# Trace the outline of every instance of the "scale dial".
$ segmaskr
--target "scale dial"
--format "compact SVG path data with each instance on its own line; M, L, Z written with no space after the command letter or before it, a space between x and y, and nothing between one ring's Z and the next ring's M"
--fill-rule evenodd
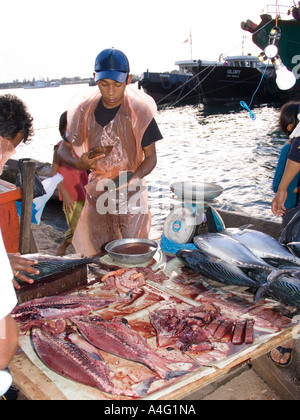
M167 217L164 226L164 234L168 239L172 240L177 243L181 244L190 242L195 235L197 228L203 221L199 219L199 214L196 215L195 210L188 206L182 205L175 207Z

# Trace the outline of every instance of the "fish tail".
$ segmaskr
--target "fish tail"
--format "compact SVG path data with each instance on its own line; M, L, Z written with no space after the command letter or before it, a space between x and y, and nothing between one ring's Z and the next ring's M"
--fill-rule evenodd
M293 274L293 270L289 269L281 270L276 269L271 272L267 278L267 282L262 285L258 290L255 296L254 302L257 304L267 291L272 285L273 283L277 282L282 275L287 274L291 275Z
M187 370L179 370L177 371L168 371L165 373L165 377L168 381L175 378L185 375L191 371Z
M158 354L152 353L151 357L151 361L154 367L151 368L148 364L148 368L149 367L158 374L160 378L169 380L177 377L182 376L194 370L199 367L199 364L192 359L188 360L184 360L184 363L187 363L189 365L188 369L182 370L171 370L171 366L179 362L179 360L171 360L164 357Z
M134 388L134 392L136 392L139 397L145 397L152 383L157 380L157 377L154 376L148 379L147 379Z
M268 288L268 286L269 285L265 284L261 286L256 293L254 299L254 303L257 304L262 298L266 292Z

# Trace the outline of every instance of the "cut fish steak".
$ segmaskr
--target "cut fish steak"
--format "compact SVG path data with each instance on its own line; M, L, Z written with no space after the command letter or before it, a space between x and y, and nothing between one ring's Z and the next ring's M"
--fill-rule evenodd
M174 308L169 308L157 310L151 314L150 319L152 324L157 332L157 343L158 347L163 347L175 345L182 350L187 350L189 346L194 345L206 344L202 349L207 350L211 347L208 341L211 334L202 327L209 325L220 312L218 308L211 304L204 304L199 307L187 308L182 309L178 307Z

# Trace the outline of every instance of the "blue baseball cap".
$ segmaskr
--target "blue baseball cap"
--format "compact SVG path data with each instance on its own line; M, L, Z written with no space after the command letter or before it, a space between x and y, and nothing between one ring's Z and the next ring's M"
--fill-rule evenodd
M96 57L95 66L95 80L96 82L103 79L109 79L114 80L120 83L124 83L126 80L130 71L129 61L126 56L122 51L113 48L104 50Z

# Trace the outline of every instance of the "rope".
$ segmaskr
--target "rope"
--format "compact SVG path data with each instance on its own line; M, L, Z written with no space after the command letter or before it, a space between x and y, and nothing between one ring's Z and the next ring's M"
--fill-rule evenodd
M175 106L186 97L202 83L215 69L216 67L215 65L206 76L202 79L187 93L181 98L171 105ZM202 73L201 71L200 73Z
M158 105L167 98L173 94L180 89L183 90L184 86L191 82L193 80L197 77L198 77L208 68L204 68L204 69L189 79L184 83L180 86L176 88L171 92L158 101L157 104ZM198 83L187 93L182 97L180 97L181 92L179 93L178 98L172 105L173 106L177 105L180 102L184 99L204 81L211 73L217 66L217 60L216 63L213 67L212 65L212 70ZM264 76L266 72L267 68L266 68L261 80L253 96L249 106L243 101L240 102L241 106L250 112L250 116L254 121L256 119L256 115L250 110L250 107L257 92L262 82ZM267 22L252 35L254 35L259 32L263 29L268 25L270 24L270 21ZM228 55L231 50L230 50L224 55ZM216 90L213 90L209 92L205 92L205 93L209 93L214 91ZM277 1L277 6L278 4L278 0ZM238 44L241 45L241 43ZM241 82L236 82L239 83Z
M278 27L278 0L276 0L276 27Z
M241 107L242 107L248 111L249 111L251 119L255 121L256 119L256 114L252 111L251 110L249 106L248 106L246 102L242 101L240 103Z
M264 78L268 67L268 62L265 67L265 69L263 73L260 81L258 86L253 95L249 105L247 105L245 101L241 101L240 103L241 107L242 107L248 111L249 111L251 119L254 121L256 120L256 115L250 108L254 99L255 96L259 89Z
M205 71L206 71L206 68L205 68L198 73L190 78L185 82L181 85L176 88L171 92L158 101L157 104L158 105L167 98L176 92L176 91L180 89L183 90L184 86L188 84L193 80L199 76ZM191 93L202 81L201 79L201 82L194 86L192 88L184 97L177 100L176 103L180 102L180 101ZM214 68L218 65L216 65L212 67Z

